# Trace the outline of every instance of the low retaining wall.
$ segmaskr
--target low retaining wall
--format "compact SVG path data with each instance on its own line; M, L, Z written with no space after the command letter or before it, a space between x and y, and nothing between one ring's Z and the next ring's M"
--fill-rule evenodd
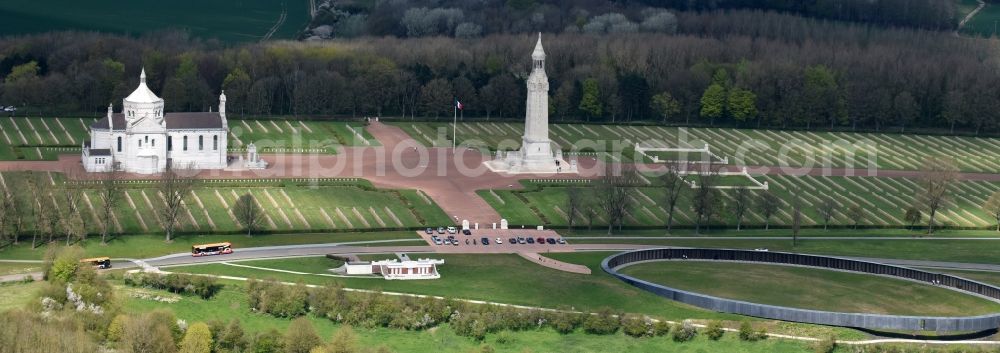
M901 278L949 288L970 294L1000 301L1000 288L959 277L884 264L833 257L788 253L744 250L667 248L631 251L613 255L603 260L602 267L606 272L632 285L666 298L715 311L786 321L881 330L912 330L946 332L952 331L975 332L998 328L1000 324L1000 313L965 317L906 316L821 311L769 305L727 299L676 289L618 273L618 269L640 262L689 259L693 260L750 262L813 267Z

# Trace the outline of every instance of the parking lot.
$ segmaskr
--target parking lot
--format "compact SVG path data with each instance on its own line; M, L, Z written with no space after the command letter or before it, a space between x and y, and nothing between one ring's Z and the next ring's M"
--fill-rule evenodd
M553 230L517 229L487 229L471 230L472 235L464 235L459 228L455 234L447 233L439 234L434 227L434 234L427 234L422 230L417 232L436 252L445 253L508 253L527 252L534 253L557 252L567 252L573 250L566 244L540 244L536 241L532 244L509 243L510 238L546 238L561 239L560 235ZM432 239L432 235L442 239L453 236L458 245L446 244L436 245ZM483 245L481 239L485 237L490 245ZM497 238L500 238L502 243L497 244Z

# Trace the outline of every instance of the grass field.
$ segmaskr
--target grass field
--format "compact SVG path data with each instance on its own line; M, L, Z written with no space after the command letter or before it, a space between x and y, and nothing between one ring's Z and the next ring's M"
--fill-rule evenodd
M265 120L250 120L230 119L229 151L233 153L245 151L246 144L254 142L261 153L335 153L338 146L375 146L379 143L364 128L363 123L357 122L329 121L306 121L277 118ZM88 128L95 118L74 118L0 117L0 160L56 160L59 154L79 154L81 143L89 140Z
M455 335L446 324L439 328L425 331L407 331L388 329L374 329L354 328L361 347L375 347L384 345L397 352L461 352L480 351L482 345L489 345L497 352L608 352L612 351L653 352L675 351L682 352L717 352L778 353L805 352L806 344L782 340L770 340L753 343L744 343L737 340L735 334L728 334L720 341L711 341L701 336L688 343L676 343L666 338L634 339L620 333L608 336L589 335L581 332L562 335L550 330L533 330L514 332L512 341L504 343L497 342L495 334L490 334L481 342ZM228 286L212 299L205 300L192 296L182 296L177 303L167 303L128 297L133 288L119 288L120 297L128 298L123 308L130 312L144 312L160 308L172 309L179 318L191 323L212 318L227 320L237 317L248 331L255 332L275 328L283 332L291 321L250 312L247 306L247 298L237 284ZM328 320L309 316L320 336L327 341L339 327ZM170 295L160 291L156 291L161 294Z
M387 281L376 278L336 278L314 275L301 275L252 269L219 264L172 267L169 271L222 275L253 278L275 278L283 281L319 284L339 283L347 287L490 301L542 307L581 310L595 310L605 307L670 319L708 319L741 320L741 316L713 313L661 298L627 285L600 270L600 261L612 253L593 252L589 253L559 253L546 255L560 260L586 265L593 271L591 275L572 274L538 266L515 255L433 255L446 261L440 268L442 279L423 281ZM241 261L237 264L292 271L321 274L340 263L323 258L296 258L288 259ZM843 338L860 338L861 334L852 330L773 322L767 323L787 333L826 334L834 333ZM394 258L393 254L362 256L366 259L381 259Z
M941 240L827 240L800 238L793 248L791 236L786 240L744 240L714 239L708 237L699 239L684 239L674 240L652 239L601 239L569 238L570 242L576 244L588 243L593 244L641 244L686 247L745 249L766 248L772 251L778 251L841 256L919 260L976 263L1000 263L1000 253L996 249L997 240L957 240L953 239Z
M921 188L917 180L902 178L757 176L759 180L767 181L772 191L782 200L783 205L771 221L772 225L790 225L792 218L791 210L792 190L798 189L803 203L803 224L807 226L822 226L823 220L817 210L824 194L832 197L836 205L830 225L853 226L855 219L848 214L851 205L859 205L862 209L861 226L900 227L909 225L904 220L905 208L912 204L913 197ZM562 186L544 186L525 190L482 190L478 193L513 225L534 225L567 226L566 188ZM996 228L995 220L980 208L990 194L1000 189L1000 184L980 181L958 182L950 195L952 203L936 217L936 224L953 227L991 229ZM634 188L631 197L631 206L625 225L638 226L660 226L666 224L667 214L662 205L664 191L655 185L655 178L648 177L648 186ZM675 224L690 226L694 224L695 215L691 208L691 189L685 189L675 213ZM764 219L756 207L751 207L744 219L743 225L764 226ZM723 223L734 227L736 222L729 208L721 210ZM721 190L726 206L733 202L734 190ZM602 216L595 220L595 225L606 225L608 221ZM588 223L583 216L578 216L577 225ZM751 190L754 196L761 191Z
M395 231L393 232L363 232L284 234L247 236L239 234L221 235L181 235L175 238L169 243L164 243L164 236L159 234L118 236L109 240L108 244L102 246L99 236L93 236L76 244L83 247L86 257L108 256L114 258L146 258L191 251L191 244L210 243L225 241L231 242L236 250L247 247L330 243L412 239L426 245L413 231ZM7 246L0 250L0 259L39 260L43 258L46 250L45 245L31 250L30 238L15 246ZM412 243L394 242L381 245L415 245ZM64 244L57 240L55 244ZM19 267L24 264L20 264L14 267Z
M239 196L248 193L252 194L265 212L265 219L261 227L267 231L282 232L367 229L397 229L449 224L453 223L438 206L428 199L420 196L416 190L382 190L370 188L364 180L334 179L314 183L286 181L279 184L266 182L202 183L186 198L180 221L182 232L201 233L234 232L244 229L230 210ZM112 229L121 234L148 234L162 231L163 220L159 210L165 207L165 202L152 183L135 183L125 187L124 199L115 216ZM96 188L84 188L83 208L84 220L92 234L99 233L101 223L99 217L102 201ZM62 209L65 200L58 197L46 197L42 203ZM61 174L51 173L51 183L57 187L63 186ZM1 173L0 188L16 186L6 184L4 176L12 177L11 173Z
M987 5L970 20L962 29L962 34L985 37L996 36L998 32L997 21L1000 20L1000 7L987 1ZM977 7L978 4L976 0L957 0L957 7L956 16L960 21L967 14Z
M629 161L633 158L629 147L637 143L644 147L674 147L699 148L709 144L713 152L741 165L778 166L781 155L789 166L822 166L826 157L831 167L852 167L866 168L870 163L883 169L918 170L925 157L942 153L954 157L961 171L1000 173L1000 161L993 157L1000 153L1000 139L919 135L831 132L817 132L712 128L687 128L647 126L566 124L550 124L550 138L565 151L570 151L575 146L583 151L597 151L604 159ZM465 122L458 125L458 140L474 146L485 146L495 149L518 149L524 124L501 122ZM420 123L398 122L394 124L406 131L416 140L426 145L450 145L451 125L447 123ZM620 142L615 149L610 142L591 147L587 141L613 141ZM623 151L621 158L608 156L608 151ZM784 152L782 146L788 147Z
M35 297L36 293L44 284L44 282L34 282L26 283L14 282L0 285L0 312L15 308L20 308L24 306Z
M0 34L5 35L45 32L55 30L79 30L134 34L166 29L184 29L199 37L220 39L229 42L258 41L277 25L272 39L294 39L298 31L304 28L309 19L309 2L305 0L275 1L263 0L245 0L236 2L219 0L199 1L186 0L166 2L152 1L96 0L83 2L63 0L8 0L0 3L0 15L4 20L0 25Z
M39 263L10 262L5 262L0 259L0 276L7 275L27 273L39 271L41 270L41 264Z
M680 289L731 299L774 305L818 310L897 315L970 316L1000 311L1000 303L942 288L915 282L870 275L818 269L775 265L697 261L669 261L637 264L621 270L623 274Z

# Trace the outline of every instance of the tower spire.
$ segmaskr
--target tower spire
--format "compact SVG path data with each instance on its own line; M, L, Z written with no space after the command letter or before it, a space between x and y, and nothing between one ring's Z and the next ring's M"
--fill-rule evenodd
M141 84L145 84L146 82L146 74L144 68L144 66L141 71L140 78L140 82Z

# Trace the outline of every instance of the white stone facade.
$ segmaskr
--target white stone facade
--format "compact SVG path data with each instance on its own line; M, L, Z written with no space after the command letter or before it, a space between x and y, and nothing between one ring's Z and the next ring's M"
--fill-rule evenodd
M342 272L351 275L366 275L379 274L388 280L438 279L440 275L437 270L436 266L444 264L444 260L440 259L429 259L407 260L390 259L386 260L367 262L347 262L343 267Z
M123 112L115 113L109 104L107 116L91 125L91 140L83 144L82 163L88 172L98 172L116 169L131 173L150 174L163 172L169 166L174 168L209 169L225 169L228 163L228 125L225 114L226 96L221 93L218 112L199 112L163 113L164 101L153 93L146 85L146 77L143 69L138 88L123 100Z
M528 173L534 174L547 173L576 173L576 165L563 160L561 150L549 139L548 122L548 97L549 85L545 69L545 54L539 33L538 40L532 54L532 70L526 82L527 88L525 129L520 150L511 152L498 152L494 160L486 162L486 166L493 171L515 174Z

